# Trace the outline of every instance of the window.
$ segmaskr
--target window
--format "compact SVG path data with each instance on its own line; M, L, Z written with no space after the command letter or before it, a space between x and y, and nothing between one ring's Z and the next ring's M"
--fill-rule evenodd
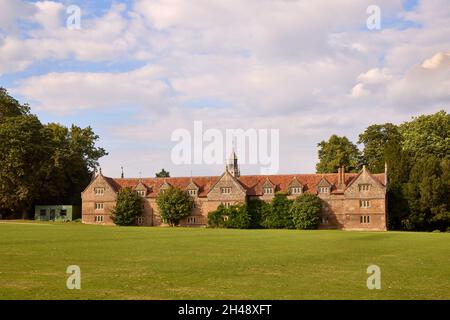
M104 195L105 189L106 188L100 187L96 188L94 188L94 191L95 195Z
M67 214L67 210L65 209L61 209L60 212L60 216L66 216Z
M189 189L191 190L188 190L188 194L191 196L194 196L194 198L197 194L197 190L193 189Z
M193 209L198 208L198 206L196 202L194 200L193 205Z
M273 188L271 187L264 187L264 191L263 189L264 194L273 194Z
M94 222L100 223L98 222L104 222L104 216L95 216L94 218Z
M360 200L360 207L363 208L369 208L370 206L370 201L368 200Z
M321 217L323 218L321 219L323 224L327 224L328 222L328 216L323 216L325 217Z
M95 203L95 210L103 210L104 208L104 204L102 203Z
M302 192L302 188L300 187L291 187L291 194L301 194Z
M146 195L146 191L144 190L137 190L137 194L140 196L144 197Z
M226 208L230 208L231 204L230 202L222 202L221 204Z
M40 216L46 216L46 209L40 209Z
M370 189L370 184L359 184L359 191L369 191Z
M319 187L319 193L329 193L329 187Z
M144 217L137 217L137 224L142 225L140 224L144 224Z
M370 222L370 216L360 216L360 223L363 224L369 224Z
M230 187L222 187L221 189L221 193L224 194L229 194L231 193L231 189L233 188Z
M187 223L190 224L195 224L196 222L196 218L194 217L188 217L187 219Z
M229 219L229 217L228 216L224 216L222 217L223 221L228 221Z

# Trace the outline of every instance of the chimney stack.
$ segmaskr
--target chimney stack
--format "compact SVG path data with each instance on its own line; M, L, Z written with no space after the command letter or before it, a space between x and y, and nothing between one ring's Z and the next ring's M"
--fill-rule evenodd
M338 187L343 189L345 185L345 168L344 166L340 166L342 167L338 168Z

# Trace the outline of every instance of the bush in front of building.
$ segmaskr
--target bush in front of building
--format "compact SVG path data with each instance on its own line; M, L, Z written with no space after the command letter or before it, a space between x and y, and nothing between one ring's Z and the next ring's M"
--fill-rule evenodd
M156 201L159 208L160 214L164 221L166 221L170 226L174 226L178 225L181 219L191 214L193 208L194 202L191 196L186 192L180 189L171 186L171 187L164 191L159 193Z
M215 210L209 213L208 216L208 223L210 227L221 228L246 229L250 227L250 217L248 213L246 204L240 204L231 206L227 208L222 204Z
M125 226L134 225L137 217L141 216L143 212L143 202L141 197L134 191L130 188L122 188L118 193L117 197L116 206L112 209L111 213L111 217L113 221L116 225Z
M273 229L291 229L295 228L290 211L292 204L292 200L287 199L287 194L283 192L277 192L269 205L261 207L262 213L262 226L266 228Z
M313 194L306 193L297 197L294 201L292 205L290 210L290 214L292 218L292 221L296 229L317 229L319 225L320 221L321 202L320 198Z

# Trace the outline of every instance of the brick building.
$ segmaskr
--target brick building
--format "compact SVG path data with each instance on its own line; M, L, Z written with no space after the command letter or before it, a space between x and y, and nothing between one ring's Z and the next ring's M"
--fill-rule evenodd
M195 205L191 215L181 220L180 225L185 226L206 226L208 213L214 210L221 204L227 206L243 202L253 198L270 201L278 191L287 192L292 199L305 192L317 194L322 200L321 229L386 230L387 213L386 208L386 193L387 177L386 172L379 174L372 174L365 167L358 173L346 173L343 168L336 173L324 174L251 175L241 175L236 156L234 152L222 176L159 178L112 178L103 176L101 171L82 193L82 222L89 224L113 224L110 215L110 210L114 207L117 193L121 188L128 187L133 189L144 198L144 215L138 219L137 224L148 226L161 226L163 222L159 214L156 199L159 192L172 186L185 190L195 199Z

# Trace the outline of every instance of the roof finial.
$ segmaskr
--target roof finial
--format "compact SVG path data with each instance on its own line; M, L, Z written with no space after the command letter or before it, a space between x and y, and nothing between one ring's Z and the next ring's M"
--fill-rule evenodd
M100 166L99 169L99 175L102 175L102 170Z

